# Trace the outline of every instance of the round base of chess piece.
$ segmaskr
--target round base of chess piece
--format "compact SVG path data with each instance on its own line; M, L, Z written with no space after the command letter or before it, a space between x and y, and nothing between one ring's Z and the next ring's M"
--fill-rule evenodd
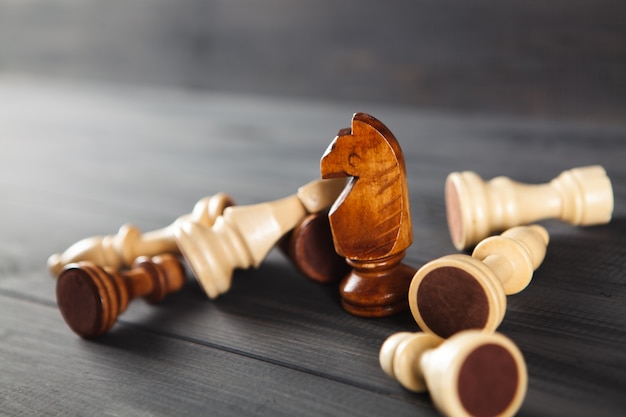
M549 238L547 231L538 225L511 227L499 236L492 236L480 241L471 255L457 254L442 257L426 264L417 271L409 289L409 305L416 321L422 330L446 337L464 329L482 329L493 332L503 319L506 309L506 295L516 293L524 289L531 281L534 271L544 259Z
M483 262L466 255L449 255L430 262L418 270L410 284L408 298L411 311L415 320L422 330L446 338L460 331L470 329L482 329L493 332L502 321L506 310L506 296L502 285L494 274Z
M525 397L528 379L525 361L517 346L509 339L499 333L491 334L474 330L469 330L457 334L446 340L424 333L398 333L387 339L381 348L379 358L382 369L389 375L395 378L407 389L417 392L428 390L435 405L445 416L512 416L518 411Z
M282 239L279 246L301 273L310 279L319 283L325 284L338 282L349 273L350 268L345 259L337 254L334 247L327 211L320 213L310 214L291 232Z
M115 323L117 317L124 308L128 301L126 292L117 290L102 268L85 262L68 265L58 277L56 290L58 307L66 323L74 332L82 337L88 338L97 336L109 330Z
M340 286L341 303L344 309L351 314L362 317L384 317L408 310L407 292L416 270L408 265L400 263L404 256L404 252L383 261L370 262L347 259L347 263L352 267L352 271L341 281Z
M131 299L142 296L149 302L154 303L160 301L168 294L181 289L185 279L185 271L181 264L173 255L164 255L151 258L139 257L131 270L121 272L86 261L67 265L58 277L56 291L58 307L64 319L70 328L81 337L88 338L99 336L112 328L118 317L126 308Z
M216 219L213 225L209 227L190 219L180 219L175 225L175 237L177 245L196 278L209 298L213 299L230 290L234 268L242 268L259 267L269 252L283 237L297 226L309 214L326 210L340 191L345 181L341 180L314 180L300 187L296 194L277 200L253 205L229 207L225 208L223 214Z

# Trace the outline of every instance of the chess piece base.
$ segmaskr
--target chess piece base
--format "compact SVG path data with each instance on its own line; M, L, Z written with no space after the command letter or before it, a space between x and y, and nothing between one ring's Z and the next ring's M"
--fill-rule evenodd
M456 254L446 256L432 261L423 266L416 274L409 288L408 300L414 318L421 329L426 332L431 332L443 338L447 338L460 331L470 329L480 329L493 332L501 322L506 310L506 296L500 283L491 270L479 261L467 255Z
M340 292L342 305L346 311L354 315L362 317L383 317L399 313L407 310L409 306L407 296L409 287L416 270L409 266L400 262L404 256L404 252L381 261L372 262L351 260L345 260L354 269L340 282Z
M300 273L318 283L327 284L338 282L349 273L351 269L344 258L337 254L334 247L328 217L327 209L325 212L310 214L290 233L279 242L280 249L289 257Z

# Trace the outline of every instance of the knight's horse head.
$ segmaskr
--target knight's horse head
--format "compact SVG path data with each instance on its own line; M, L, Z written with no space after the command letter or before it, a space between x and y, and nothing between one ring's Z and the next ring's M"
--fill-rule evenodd
M341 129L322 157L320 164L321 178L353 177L331 209L330 218L333 232L344 228L344 232L336 233L344 238L344 251L337 248L340 253L358 252L365 256L370 256L370 251L388 247L390 252L395 245L391 238L411 241L411 224L405 163L402 151L395 137L385 125L374 117L364 113L356 113L352 119L352 128ZM346 248L364 240L357 235L367 235L376 237L370 240L365 247Z
M392 160L398 160L403 171L405 169L402 151L391 131L381 122L372 116L365 113L355 113L352 119L352 127L340 130L325 152L321 160L321 172L322 178L352 177L359 178L370 175L376 175L379 169L384 169L381 165L390 153L393 155Z

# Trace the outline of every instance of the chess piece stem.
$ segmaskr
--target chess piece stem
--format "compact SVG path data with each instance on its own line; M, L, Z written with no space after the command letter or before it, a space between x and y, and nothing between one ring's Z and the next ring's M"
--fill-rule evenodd
M258 267L273 246L288 232L293 229L310 213L324 210L332 203L343 187L344 181L333 180L329 181L316 180L300 188L297 194L271 202L247 206L227 207L222 215L217 218L212 226L207 226L189 219L183 219L178 222L175 232L177 244L205 292L212 299L230 290L233 270L237 268Z
M53 276L57 277L65 265L81 261L89 261L101 266L106 266L116 269L129 267L138 256L153 256L164 253L172 253L176 255L179 251L174 236L174 223L164 228L142 234L138 228L129 224L123 225L115 235L90 237L77 242L61 254L53 254L48 260L48 269ZM213 196L204 198L196 203L193 212L182 217L191 218L200 223L210 226L226 207L234 205L233 201L226 193L219 193Z
M528 380L526 365L522 354L517 346L509 339L498 333L489 333L473 330L466 330L445 340L431 334L402 332L390 336L381 347L379 358L380 364L385 373L394 378L406 389L416 392L423 392L428 390L435 405L445 416L513 416L519 409L523 402L526 393Z
M602 166L588 166L565 171L548 183L536 185L517 183L506 177L498 177L486 182L471 171L450 173L447 179L445 189L448 224L451 237L456 248L460 250L468 248L491 234L514 226L532 223L544 219L559 219L574 225L593 225L609 223L613 210L613 193L611 183Z
M67 265L58 277L56 290L58 306L64 319L70 328L81 337L90 338L103 334L113 327L119 315L124 312L129 302L134 298L143 297L150 303L160 302L167 294L180 290L185 280L185 271L179 260L172 255L166 254L161 256L137 258L131 270L117 271L108 267L101 267L89 261L84 261Z
M512 227L499 236L493 236L483 240L476 247L472 255L456 254L450 255L431 261L420 268L414 276L410 286L408 299L411 311L417 323L423 331L446 337L465 329L482 329L493 332L503 320L506 309L506 295L516 293L524 289L529 283L535 270L544 259L549 238L547 231L538 225Z

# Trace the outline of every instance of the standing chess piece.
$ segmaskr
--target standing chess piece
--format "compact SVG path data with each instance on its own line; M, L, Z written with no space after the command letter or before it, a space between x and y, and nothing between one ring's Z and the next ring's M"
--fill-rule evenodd
M422 330L446 338L457 332L468 329L482 329L493 332L503 320L506 309L506 295L516 293L524 289L529 283L535 270L544 259L549 238L547 231L538 225L512 227L499 236L493 236L483 240L475 248L472 255L456 254L445 256L427 263L418 270L410 286L408 298L411 311L415 320Z
M611 220L613 209L613 194L611 182L602 166L588 166L565 171L547 184L533 185L517 183L506 177L498 177L486 182L472 171L450 173L446 181L445 192L448 226L453 243L458 250L466 249L493 233L501 231L517 225L529 224L544 219L559 219L574 225L594 225L607 223Z
M124 312L129 302L134 298L143 297L150 303L160 302L167 294L180 290L185 280L185 271L179 260L174 256L168 254L151 258L141 257L136 260L132 269L120 272L108 267L102 267L87 261L67 265L62 271L57 280L56 292L58 305L64 319L70 328L81 337L90 338L103 334L113 327L119 315Z
M493 334L468 330L457 334L446 340L431 334L402 332L390 336L381 347L379 358L382 369L390 376L398 380L403 387L414 392L429 391L432 401L442 414L449 416L468 416L494 417L514 416L521 406L527 390L528 378L526 365L522 354L517 346L509 339L498 333Z
M182 219L178 221L174 231L178 246L198 281L209 298L214 298L230 290L233 270L239 268L258 267L273 246L287 233L298 225L308 214L322 211L330 206L342 189L345 181L337 180L317 180L301 187L296 194L279 200L254 205L229 207L224 210L223 215L218 217L212 226L207 226L191 219Z
M48 260L48 267L52 276L57 277L65 265L81 261L89 261L101 266L105 266L116 269L129 267L138 256L153 256L165 253L179 253L174 236L174 222L167 227L142 234L138 228L129 224L123 225L115 235L89 237L77 242L61 254L53 254ZM232 198L224 193L219 193L210 197L205 198L197 202L191 214L183 216L183 218L191 218L200 223L210 226L226 207L234 205Z
M320 166L322 178L351 177L344 191L331 208L329 216L335 249L338 254L346 259L352 270L341 282L340 289L343 307L352 314L365 317L379 317L393 314L407 309L407 290L415 269L401 263L407 249L412 242L412 231L408 189L404 157L397 140L387 127L371 116L363 113L358 113L353 116L351 129L342 129L321 158Z
M335 251L328 216L328 209L322 212L310 214L293 230L283 237L279 243L281 249L293 263L301 274L318 283L328 284L340 281L351 269L344 258L338 255Z

